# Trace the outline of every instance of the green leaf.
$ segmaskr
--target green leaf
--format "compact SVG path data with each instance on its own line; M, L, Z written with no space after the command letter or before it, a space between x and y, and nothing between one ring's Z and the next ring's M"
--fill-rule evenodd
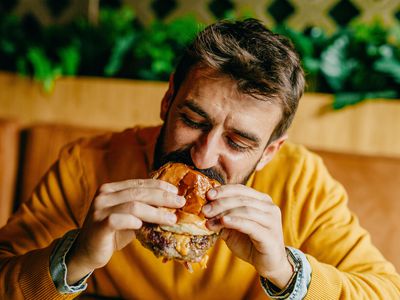
M382 58L374 63L373 68L378 71L386 74L390 76L394 79L394 81L400 84L400 61L397 60L393 58Z
M132 23L135 18L134 10L126 7L121 9L100 9L99 23L102 28L107 28L111 31L116 32L122 32L128 29L130 30L132 27Z
M337 110L349 105L353 105L363 100L364 100L364 94L361 92L352 92L344 93L346 92L341 92L335 94L333 105L333 109Z
M16 65L17 71L20 75L24 76L28 76L29 72L28 71L27 62L25 58L19 57L17 60Z
M116 74L120 69L122 65L123 61L124 58L126 54L131 48L135 39L135 35L132 31L130 33L117 39L117 40L112 50L110 59L104 69L104 74L107 76L112 76Z
M359 43L363 43L375 45L381 45L386 42L387 32L382 23L380 19L375 19L372 23L368 24L360 22L353 23L350 27L354 34L354 38L355 42Z
M46 56L43 50L39 48L33 47L28 50L27 57L29 61L33 68L34 75L34 79L40 82L42 82L44 90L49 93L53 88L55 79L61 75L62 73L61 67L57 66L53 67L50 60Z
M185 46L192 41L198 32L205 26L199 23L198 23L193 15L188 15L181 18L176 19L165 25L165 29L167 33L168 38L172 40L181 46Z
M62 74L70 76L73 76L77 74L78 66L79 68L80 57L80 53L78 47L72 45L65 48L60 49L58 53L61 61L60 64L61 64Z
M388 44L390 44L398 48L400 48L400 25L398 24L394 24L389 30L387 40Z
M274 32L281 34L287 37L292 41L295 46L301 57L305 58L306 57L312 57L313 55L314 50L314 46L311 39L309 37L302 33L289 28L285 26L282 25L275 28Z
M319 60L312 57L305 57L303 60L303 64L307 74L317 74L320 68L321 64L321 63Z
M34 47L29 49L28 50L27 57L33 68L34 76L35 78L39 80L43 80L47 77L52 73L51 61L47 58L43 50L44 49Z
M347 56L346 51L350 43L349 36L345 35L340 35L342 36L337 37L331 45L326 48L321 55L321 65L320 65L322 74L325 76L326 80L335 93L341 91L344 87L346 82L349 78L352 71L356 68L358 63L356 59Z
M3 52L7 54L11 54L15 52L16 49L14 44L8 40L1 40L0 43L0 47Z

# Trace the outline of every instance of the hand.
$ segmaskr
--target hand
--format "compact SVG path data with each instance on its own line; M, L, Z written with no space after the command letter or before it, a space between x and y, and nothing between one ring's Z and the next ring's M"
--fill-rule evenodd
M284 288L290 279L294 271L288 260L283 239L281 216L280 209L274 204L269 196L246 186L238 184L230 184L215 188L207 193L207 197L211 202L203 207L203 212L207 218L211 218L207 222L207 226L212 230L218 230L222 229L221 236L225 241L227 245L235 255L253 265L259 274L269 280L275 285L280 288Z
M107 264L115 251L123 248L135 238L135 230L141 228L143 222L170 225L176 223L176 215L164 208L179 208L185 204L185 198L177 195L178 190L175 186L163 181L154 179L135 179L124 181L104 184L100 187L88 213L78 236L66 259L68 271L67 282L72 285L90 272Z

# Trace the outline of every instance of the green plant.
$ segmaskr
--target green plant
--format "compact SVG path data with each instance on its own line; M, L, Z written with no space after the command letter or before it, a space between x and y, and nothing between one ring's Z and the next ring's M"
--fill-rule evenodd
M277 28L277 31L287 35L292 39L302 58L304 68L307 74L308 82L312 82L310 86L311 90L322 92L335 93L333 108L338 109L348 105L354 104L366 99L387 98L400 98L400 26L394 26L390 29L385 28L378 20L371 24L356 23L346 28L340 29L333 35L328 37L319 28L313 28L306 33L300 33L284 27Z
M197 22L193 16L189 16L166 23L156 21L148 28L144 28L139 25L132 10L126 9L105 8L101 10L97 24L93 24L86 19L80 18L63 26L56 26L42 27L30 16L21 20L17 17L8 15L0 16L0 69L5 70L16 71L22 75L31 76L36 80L42 83L45 90L50 91L54 84L55 79L61 76L71 76L82 75L132 78L150 80L168 80L169 75L173 70L179 56L182 51L202 26Z
M43 27L33 18L29 16L21 19L11 15L0 15L0 69L14 71L29 76L42 83L45 90L50 91L59 76L74 76L79 75L117 77L151 80L167 80L183 50L204 25L198 23L194 16L188 16L169 22L156 21L147 27L141 27L131 9L108 7L100 10L99 18L94 24L82 17L66 25ZM334 34L329 36L318 28L312 28L303 33L280 25L273 31L286 35L292 40L301 56L306 75L309 91L335 93L334 109L336 109L368 99L377 98L400 98L400 26L394 26L389 29L385 28L378 20L371 24L353 24L347 28L340 29ZM233 11L225 13L225 18L233 19L244 18Z
M183 50L195 36L198 31L201 30L202 25L198 24L193 16L187 16L183 18L177 19L167 24L157 21L153 23L150 27L143 30L138 38L138 42L133 49L135 66L137 67L137 77L150 80L168 80L170 73L173 71L179 57Z

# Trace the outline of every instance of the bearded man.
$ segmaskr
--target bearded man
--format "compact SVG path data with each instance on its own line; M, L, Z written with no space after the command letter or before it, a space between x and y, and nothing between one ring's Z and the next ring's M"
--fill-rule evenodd
M287 39L268 30L256 19L232 22L220 21L203 30L186 50L171 77L169 88L161 104L162 126L132 128L124 131L81 140L65 147L56 163L42 179L28 202L24 203L0 232L0 278L2 299L72 299L79 295L131 299L400 299L400 278L393 267L371 243L369 236L347 207L347 196L341 185L331 178L321 160L303 147L286 142L288 130L304 89L304 77L298 55ZM186 200L177 194L177 188L163 181L149 178L150 172L171 161L182 162L223 184L207 192L209 204L203 207L208 229L220 232L220 238L210 252L207 270L196 266L192 275L178 262L163 263L137 241L135 233L146 223L173 225L178 221L170 209L182 207Z

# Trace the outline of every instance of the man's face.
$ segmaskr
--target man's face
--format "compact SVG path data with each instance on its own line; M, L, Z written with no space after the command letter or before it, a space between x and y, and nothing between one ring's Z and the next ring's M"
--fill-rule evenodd
M210 177L218 180L222 183L245 183L255 169L260 169L271 159L285 139L285 137L277 140L266 146L271 135L281 116L281 110L277 104L256 99L250 96L238 92L235 81L226 76L219 76L208 69L193 69L182 84L175 98L170 100L166 99L162 105L162 115L165 122L157 143L155 153L154 168L158 168L163 164L169 161L183 162L194 167Z

